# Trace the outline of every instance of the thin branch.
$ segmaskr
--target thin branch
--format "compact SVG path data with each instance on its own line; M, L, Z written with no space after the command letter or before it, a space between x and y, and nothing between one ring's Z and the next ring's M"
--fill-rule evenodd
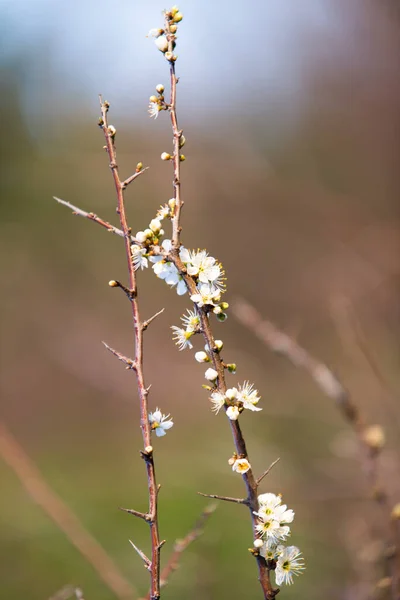
M212 494L206 494L201 492L197 492L198 495L212 499L216 499L224 501L247 505L248 503L246 499L242 499L238 498L223 496Z
M114 226L108 222L99 217L94 213L85 211L67 201L61 199L53 195L53 199L57 201L60 204L72 210L73 214L81 217L86 218L98 224L106 229L111 232L121 237L124 237L124 234L122 230ZM139 243L132 235L130 240L134 243Z
M112 354L119 360L125 364L127 369L129 369L136 370L136 366L135 362L131 359L125 356L111 347L106 343L103 341L102 343L108 351Z
M178 568L182 553L186 550L188 546L199 538L203 534L206 523L216 509L216 504L211 504L206 507L193 527L183 539L176 540L173 551L168 560L166 565L162 570L160 580L161 587L164 587L169 581L171 576ZM150 600L150 596L149 594L141 600Z
M132 313L132 321L135 344L135 355L134 360L140 407L140 422L144 451L142 455L145 461L149 499L149 510L148 508L151 543L150 580L150 595L152 600L158 600L160 596L160 544L157 503L157 486L153 452L149 455L145 450L151 446L151 429L149 421L148 402L149 387L145 385L143 366L143 324L141 320L137 295L137 287L136 274L131 253L131 230L128 225L126 216L124 198L124 186L119 175L115 145L115 128L109 125L108 120L109 103L103 101L100 95L100 105L101 113L100 126L103 131L117 198L117 213L119 217L124 240L125 251L129 277L130 300Z
M133 515L148 522L150 520L150 516L146 513L141 512L133 509L129 509L121 507L119 507L119 510L121 510L125 512Z
M142 559L144 563L145 568L150 571L151 571L152 567L151 562L145 554L130 540L129 541L132 546Z
M154 320L164 312L165 310L163 307L161 310L156 313L151 317L147 320L143 322L142 327L143 331L145 331L151 323Z
M122 183L122 188L125 190L127 186L131 183L148 169L150 167L144 167L146 168L142 168L129 177L124 181Z
M259 477L256 479L256 483L258 487L259 486L262 480L268 475L271 470L280 460L280 458L278 458L274 461L273 461L266 471Z
M0 455L5 462L14 472L32 500L41 507L50 518L66 536L73 546L79 551L82 556L95 570L98 576L120 600L131 600L136 593L132 586L119 571L111 558L97 541L85 528L71 509L50 487L36 466L4 424L0 422Z

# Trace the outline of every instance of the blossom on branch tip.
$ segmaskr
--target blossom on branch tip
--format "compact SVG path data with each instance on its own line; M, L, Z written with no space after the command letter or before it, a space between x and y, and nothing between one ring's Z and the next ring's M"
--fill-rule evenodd
M236 459L232 466L232 470L240 474L244 474L245 473L251 469L251 466L247 459L243 458L239 459Z
M148 417L151 428L156 434L159 437L166 435L166 431L170 429L173 425L173 421L168 417L171 415L163 415L158 408L153 413L149 413L149 417Z

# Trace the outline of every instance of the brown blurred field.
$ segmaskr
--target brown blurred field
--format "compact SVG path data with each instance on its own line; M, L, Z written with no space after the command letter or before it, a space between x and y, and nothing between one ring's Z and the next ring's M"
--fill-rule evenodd
M228 303L241 296L336 372L369 423L384 425L387 441L380 460L380 476L393 504L400 500L399 312L400 251L399 178L400 81L398 75L400 17L391 3L376 3L364 2L365 13L354 18L354 28L339 58L329 54L329 38L311 46L302 84L307 93L296 119L287 125L284 105L265 103L257 91L257 78L263 75L261 64L254 67L254 87L242 90L225 111L218 105L187 113L180 121L188 141L183 172L183 241L187 247L205 247L224 264L228 279ZM109 279L126 279L122 241L53 202L53 194L116 223L114 191L100 132L96 129L97 105L82 106L64 88L62 113L46 115L46 106L30 119L24 111L23 84L34 58L42 60L41 48L24 49L17 58L2 63L2 188L0 252L2 269L1 419L52 487L105 549L141 596L147 592L147 575L127 539L148 550L147 526L118 510L119 505L144 509L147 501L134 376L103 350L102 339L125 354L133 355L128 305L123 295L107 287ZM232 382L250 379L262 393L262 413L242 417L253 468L260 473L279 456L281 460L264 482L264 491L282 492L285 501L296 513L292 539L304 552L308 569L292 589L283 589L278 598L367 600L378 578L383 527L361 468L354 434L331 400L323 396L308 375L273 353L231 316L215 329L224 341L226 360L239 364ZM187 305L187 298L179 298L149 272L140 273L140 294L144 316L167 309L146 334L146 376L152 384L150 404L172 414L176 425L165 439L155 439L160 496L161 534L167 541L163 555L166 559L175 539L184 536L206 504L196 491L241 496L241 482L226 463L234 448L224 418L211 414L203 384L203 370L188 352L177 353L169 331ZM87 600L110 600L115 597L62 532L32 500L10 466L0 459L1 597L10 600L45 600L66 584L81 585ZM260 598L254 565L246 549L252 545L247 512L237 505L220 505L201 539L189 548L163 596L167 599ZM144 229L157 208L171 196L171 170L158 157L169 145L166 114L155 122L119 109L111 90L102 90L111 103L112 122L117 128L117 149L122 173L128 176L139 160L151 168L127 192L132 230ZM195 93L194 74L182 73L183 98ZM52 74L45 71L40 83L52 98Z

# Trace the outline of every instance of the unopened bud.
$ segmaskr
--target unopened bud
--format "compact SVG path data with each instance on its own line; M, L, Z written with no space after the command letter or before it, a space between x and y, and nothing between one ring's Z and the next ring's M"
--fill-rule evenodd
M173 22L178 23L183 20L183 14L179 12L177 12L173 17Z
M109 286L112 287L118 287L118 285L117 281L113 280L110 280L108 283Z
M116 129L113 125L109 125L108 128L108 133L109 133L111 137L115 137L116 133Z
M171 24L169 28L170 29L170 33L175 34L177 30L178 29L176 24Z
M179 147L181 148L185 145L186 141L185 135L184 137L182 134L179 140Z
M157 47L161 52L166 53L168 49L168 41L165 35L160 35L160 36L156 38L154 42Z
M202 351L200 351L195 353L195 360L200 363L209 362L210 362L210 359L206 352Z
M379 425L373 425L366 428L363 433L363 438L366 444L372 449L376 450L380 450L385 444L385 434L383 428Z
M162 94L164 92L164 88L165 89L163 84L158 84L156 87L156 91L160 94Z
M147 237L143 231L138 231L135 236L136 240L140 243L144 243L146 241Z
M153 237L153 233L151 229L148 228L144 230L144 235L145 233L146 238L151 238Z
M149 102L152 103L158 103L158 99L155 95L151 95L149 99Z
M171 52L165 52L165 58L170 62L175 62L177 60L177 56L175 55Z
M153 447L151 446L146 446L144 450L145 450L146 454L151 454L153 451Z
M258 538L254 540L253 545L256 548L261 548L263 545L263 541L260 539Z
M172 16L175 16L179 11L179 9L177 5L175 5L171 8L170 12Z
M395 520L400 520L400 503L397 503L393 508L391 514L391 518Z
M239 409L237 406L229 406L226 411L226 414L230 420L237 420L240 414Z
M222 349L223 345L223 344L222 340L215 340L214 343L215 348L218 352L219 351Z
M205 374L205 378L210 381L214 381L217 379L218 375L217 371L211 368L210 368L206 370Z
M141 171L143 167L143 163L142 162L138 162L136 166L136 172L140 172Z
M218 320L218 321L223 322L227 319L227 314L222 312L216 315L216 316Z
M171 158L172 158L170 154L166 152L163 152L161 155L161 160L166 161L171 160Z
M160 231L161 227L161 222L157 219L153 219L150 223L149 227L154 233L158 233Z
M237 459L237 455L235 452L231 458L229 458L228 463L231 467L236 461Z
M186 160L186 158L184 154L181 154L180 157L180 161L182 162Z
M227 368L230 373L234 374L236 373L236 369L237 367L235 363L232 363L227 365Z
M175 198L171 198L168 202L168 204L171 210L173 211L175 207L176 202Z
M221 302L220 305L220 306L224 311L228 309L229 307L229 303L225 302Z

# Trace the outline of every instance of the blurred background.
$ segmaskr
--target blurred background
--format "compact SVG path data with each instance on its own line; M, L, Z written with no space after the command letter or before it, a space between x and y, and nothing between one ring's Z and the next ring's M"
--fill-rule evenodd
M145 228L159 206L171 197L171 165L159 161L160 153L172 149L167 114L154 121L147 114L148 99L158 83L168 84L167 65L146 32L161 25L163 4L152 1L1 0L2 198L1 209L2 319L0 464L1 596L10 599L45 600L67 584L81 585L87 600L114 600L116 596L33 496L40 477L65 505L102 546L136 598L147 592L148 576L128 540L149 551L148 527L118 510L119 505L145 510L147 499L134 375L105 351L102 340L129 356L133 354L129 306L124 296L106 285L110 279L127 280L122 241L54 202L53 194L116 223L114 189L97 121L99 92L111 103L110 121L117 129L117 148L122 177L129 176L139 160L151 168L127 192L128 215L133 231ZM386 439L378 470L392 505L399 501L399 284L400 268L399 175L400 81L398 75L400 12L395 0L326 0L230 2L180 2L184 17L178 36L179 116L187 141L183 169L183 243L190 248L205 247L224 264L228 279L227 301L244 298L339 376L368 423L383 425ZM308 374L273 353L231 314L225 323L215 325L215 335L225 341L224 360L239 364L231 385L250 379L261 393L262 413L242 417L252 465L258 474L279 456L281 460L264 481L262 491L279 492L296 514L291 541L304 551L308 571L281 598L371 598L384 569L381 559L388 524L379 516L360 463L355 436L332 400L324 396ZM145 358L147 382L152 384L150 406L171 413L176 425L164 439L154 439L160 494L160 522L166 561L175 539L185 535L207 503L196 492L241 496L243 484L226 463L234 448L223 415L213 416L202 385L204 370L188 351L178 353L169 330L189 304L147 271L138 275L144 318L165 307L165 312L146 332ZM256 569L246 549L252 544L247 512L239 506L224 503L210 521L201 539L188 549L163 595L165 599L260 598Z

